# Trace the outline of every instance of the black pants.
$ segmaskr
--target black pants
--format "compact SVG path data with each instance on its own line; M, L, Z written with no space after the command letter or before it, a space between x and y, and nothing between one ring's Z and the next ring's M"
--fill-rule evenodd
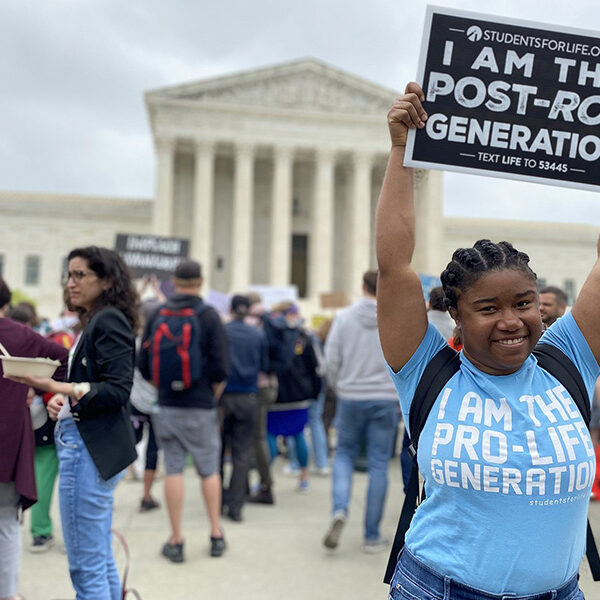
M131 419L135 434L136 445L141 441L143 436L144 424L146 424L148 428L148 442L146 450L145 463L145 470L156 470L158 457L158 447L155 436L151 416L141 412L133 406L131 406Z
M267 443L267 412L268 408L275 400L277 393L276 389L270 388L259 388L258 394L258 401L256 407L257 420L253 440L253 448L256 465L260 478L261 490L270 490L272 486L272 480L270 470L270 454Z
M255 394L224 394L221 400L223 418L222 435L222 457L227 446L231 449L232 471L228 487L223 483L224 489L223 502L228 505L230 513L235 514L240 513L246 497L246 485L252 442L256 425L258 399Z

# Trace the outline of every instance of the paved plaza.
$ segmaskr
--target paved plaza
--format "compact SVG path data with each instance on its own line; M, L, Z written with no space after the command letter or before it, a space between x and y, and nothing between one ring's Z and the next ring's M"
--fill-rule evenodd
M117 487L114 526L125 535L131 554L128 587L136 589L143 600L178 600L220 598L242 598L246 600L267 600L283 598L287 600L354 600L387 598L387 589L382 580L388 555L384 553L372 555L361 552L362 520L366 482L366 474L356 473L353 491L352 512L336 552L325 551L321 543L330 521L330 478L311 476L311 490L303 495L296 491L297 480L282 475L283 461L277 460L275 466L277 504L273 506L246 505L243 523L223 522L229 547L221 559L209 558L207 521L200 495L198 480L192 468L186 468L186 496L184 514L185 564L172 564L161 557L159 551L168 534L167 516L163 508L144 514L138 512L142 483L137 481L124 481ZM27 516L23 532L24 551L21 578L21 591L27 600L74 600L74 594L69 580L66 557L60 550L60 528L57 532L58 543L46 553L34 555L27 550L30 541ZM392 538L403 497L399 462L396 458L392 464L387 506L382 532ZM600 600L600 583L594 584L584 561L581 584L587 600ZM600 503L591 506L592 523L600 535ZM157 481L155 495L162 501L162 481ZM123 553L116 543L119 566L125 565ZM55 524L60 522L54 505Z

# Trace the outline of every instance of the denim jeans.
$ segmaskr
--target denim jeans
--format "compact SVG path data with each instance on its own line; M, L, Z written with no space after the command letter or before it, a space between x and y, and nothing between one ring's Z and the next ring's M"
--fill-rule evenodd
M322 418L325 399L325 390L324 388L315 401L311 401L308 411L308 425L310 429L312 449L312 456L316 469L322 469L328 467L328 447L327 438ZM295 437L291 436L286 436L286 443L290 451L289 465L292 470L298 470L300 466L296 449Z
M19 573L21 560L21 534L18 513L18 509L20 502L20 497L16 490L13 482L8 483L0 482L0 598L12 597L17 594Z
M368 484L365 515L365 540L377 540L380 536L379 527L383 512L388 483L388 468L398 420L397 402L389 400L352 400L339 398L335 420L338 438L338 442L333 465L333 514L342 513L347 514L350 497L352 479L355 460L360 450L362 440L365 439L367 455Z
M404 549L401 554L391 585L389 599L394 600L508 600L515 598L515 594L492 594L457 582L451 578L443 575L416 559L408 550ZM584 596L578 586L578 576L576 575L557 589L531 595L517 596L518 600L584 600Z
M113 556L111 528L114 490L118 482L124 475L124 470L108 480L102 479L71 417L58 422L55 431L55 439L59 462L59 500L63 534L68 560L71 580L75 590L77 600L120 600L122 594L119 576Z
M313 453L313 459L317 469L323 469L328 467L328 447L326 434L322 418L325 399L325 385L315 401L311 402L308 414L309 418L309 426L311 434L311 441Z
M308 465L308 448L303 430L295 436L286 436L286 441L288 449L290 466L293 470L298 470L301 468L306 468ZM267 438L271 459L272 460L276 457L278 452L277 441L277 437L271 434L268 434Z

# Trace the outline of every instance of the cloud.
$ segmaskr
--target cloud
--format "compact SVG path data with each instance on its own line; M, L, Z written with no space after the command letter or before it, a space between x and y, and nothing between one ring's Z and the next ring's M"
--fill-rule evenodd
M344 0L285 2L278 0L221 0L217 2L162 1L64 0L58 2L34 1L0 4L0 76L4 86L0 101L0 188L74 193L151 196L154 182L152 139L143 102L144 91L311 56L370 80L400 91L416 74L426 3L391 0L352 1ZM453 214L483 210L481 203L465 198L464 189L472 190L475 198L491 195L495 200L484 209L503 217L501 206L515 216L551 214L558 220L576 219L600 223L595 206L599 196L583 192L517 184L473 176L446 175L446 212ZM547 18L562 25L600 29L600 14L589 0L575 2L506 0L494 3L493 12L535 21ZM436 0L437 5L480 11L488 7L474 0ZM528 201L508 203L507 197L526 197Z

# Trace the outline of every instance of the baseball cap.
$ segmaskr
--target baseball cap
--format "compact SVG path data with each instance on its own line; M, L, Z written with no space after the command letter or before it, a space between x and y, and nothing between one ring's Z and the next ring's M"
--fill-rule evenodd
M201 279L202 276L201 271L201 266L198 262L191 260L186 260L178 264L175 270L174 276L176 280L177 279L186 281L190 280Z

